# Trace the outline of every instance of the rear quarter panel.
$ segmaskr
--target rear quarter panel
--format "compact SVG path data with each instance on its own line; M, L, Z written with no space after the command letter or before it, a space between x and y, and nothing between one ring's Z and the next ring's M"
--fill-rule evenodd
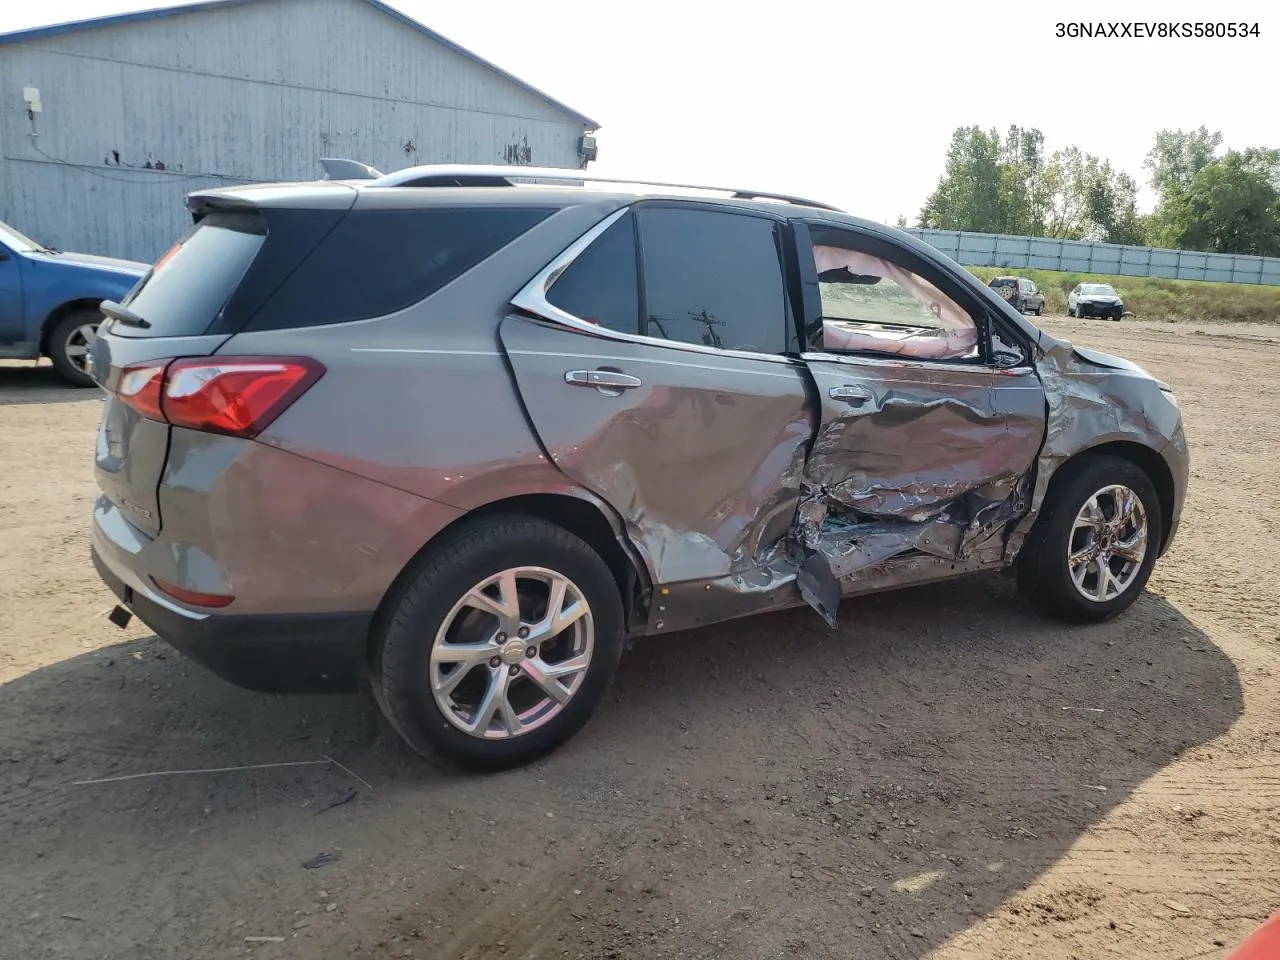
M427 540L459 516L460 512L401 490L358 477L346 471L255 442L174 428L159 497L165 523L163 537L153 542L145 567L157 576L193 590L234 595L237 599L227 613L254 614L352 613L374 611L394 579Z

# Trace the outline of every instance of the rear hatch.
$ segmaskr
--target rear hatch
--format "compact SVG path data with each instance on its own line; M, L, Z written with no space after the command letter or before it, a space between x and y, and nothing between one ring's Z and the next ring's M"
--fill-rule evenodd
M107 393L95 450L98 486L135 526L153 537L162 529L159 489L169 447L171 424L162 407L165 379L174 359L211 356L252 312L268 284L261 275L252 283L267 239L269 215L240 203L238 209L219 209L217 202L192 200L198 221L187 235L162 256L119 306L103 305L105 319L91 348L90 372ZM295 265L304 253L293 250L288 258ZM337 211L316 211L328 215L329 227Z
M162 529L165 467L176 429L252 439L325 373L314 357L241 355L232 340L241 331L297 329L387 316L423 300L552 214L557 207L514 196L500 204L396 205L394 192L386 192L353 213L360 190L332 182L325 184L262 185L194 194L188 200L197 224L161 258L121 304L103 304L105 320L91 349L90 372L108 394L97 445L97 479L103 492L137 528L154 537Z

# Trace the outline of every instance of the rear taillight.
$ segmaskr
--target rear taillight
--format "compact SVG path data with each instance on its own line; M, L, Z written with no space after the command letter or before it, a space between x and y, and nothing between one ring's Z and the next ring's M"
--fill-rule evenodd
M154 362L124 368L118 390L119 397L145 417L196 430L248 438L256 436L281 414L325 372L322 364L309 358L287 357L211 357L179 359L158 364Z
M131 366L124 369L118 385L117 392L121 399L147 418L159 420L164 420L161 408L165 369L169 361L150 363Z

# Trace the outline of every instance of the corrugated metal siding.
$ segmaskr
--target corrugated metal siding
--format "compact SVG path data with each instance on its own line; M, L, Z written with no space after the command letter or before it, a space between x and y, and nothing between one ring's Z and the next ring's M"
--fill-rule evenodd
M512 149L537 165L576 167L580 122L529 92L359 0L267 0L254 4L74 32L0 48L0 83L6 91L39 86L45 111L31 124L18 97L6 96L0 109L1 218L55 247L152 260L187 227L182 198L189 191L218 183L318 178L320 156L350 156L386 170L427 162L506 162ZM164 163L164 171L142 169L146 163Z
M1139 246L915 228L908 231L962 264L973 266L996 266L1111 275L1136 276L1271 285L1280 285L1280 258L1210 253Z

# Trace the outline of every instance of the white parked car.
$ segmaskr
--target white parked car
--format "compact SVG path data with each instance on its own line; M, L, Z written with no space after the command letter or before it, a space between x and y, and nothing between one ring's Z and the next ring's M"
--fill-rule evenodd
M1126 309L1121 297L1111 285L1098 283L1080 283L1068 295L1068 314L1073 317L1098 317L1119 321Z

